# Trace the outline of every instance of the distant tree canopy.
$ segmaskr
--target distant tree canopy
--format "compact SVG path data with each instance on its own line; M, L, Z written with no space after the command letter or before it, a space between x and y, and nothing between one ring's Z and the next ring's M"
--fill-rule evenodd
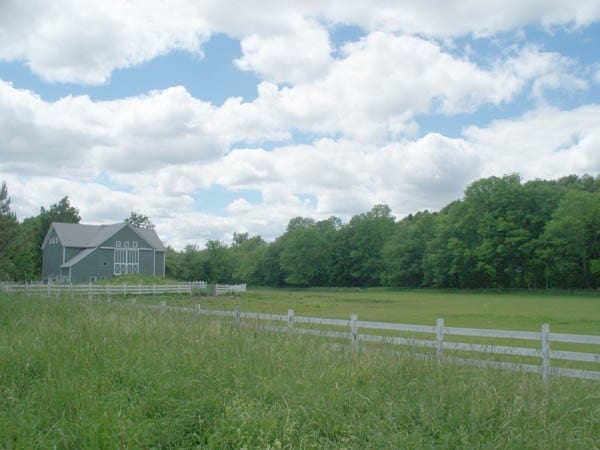
M154 225L148 216L131 211L129 218L124 219L124 221L138 228L154 229Z
M260 236L250 236L246 233L235 233L230 246L212 239L203 249L190 245L180 252L168 247L166 255L166 275L185 280L201 279L212 282L246 282L252 285L277 286L373 286L463 288L530 288L595 289L600 288L600 177L573 175L556 180L536 180L523 183L517 174L477 180L467 187L462 198L447 205L438 212L421 211L396 221L387 205L377 205L367 212L355 215L345 224L337 216L318 221L304 217L292 218L282 236L267 244ZM41 264L40 245L52 220L79 222L79 211L69 204L68 197L19 224L11 211L7 188L3 183L0 196L0 276L4 279L39 279ZM152 227L149 217L133 212L127 221L136 226Z
M170 272L183 279L197 278L225 282L246 282L257 285L278 286L373 286L467 288L564 288L595 289L600 287L600 177L573 175L556 180L536 180L523 183L517 173L500 177L493 177L477 180L466 188L463 198L447 205L438 212L421 211L396 221L387 205L377 205L368 212L356 215L345 225L336 216L319 222L302 216L291 219L283 235L268 244L260 236L236 235L231 246L219 246L218 258L212 242L206 249L187 248L182 252L172 251L166 267L178 267ZM217 271L213 264L221 265L223 270ZM185 270L189 263L195 271Z
M15 216L10 210L10 200L7 195L7 188L4 182L0 193L0 279L31 280L39 279L41 275L42 259L41 245L52 222L60 222L77 223L81 220L78 209L70 204L68 196L63 197L60 201L52 205L47 209L41 206L39 215L27 218L21 223L17 221Z
M19 226L15 214L11 211L10 204L11 203L6 183L2 182L0 189L0 280L5 280L13 278L16 271L15 260L18 250L18 242Z

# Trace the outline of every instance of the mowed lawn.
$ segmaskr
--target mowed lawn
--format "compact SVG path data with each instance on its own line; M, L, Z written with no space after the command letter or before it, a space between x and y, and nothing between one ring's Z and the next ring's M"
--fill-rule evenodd
M539 331L543 323L549 323L551 330L555 332L600 335L600 294L595 293L497 292L447 291L419 290L352 289L249 289L248 293L231 297L214 298L196 297L190 300L212 309L231 309L239 305L242 311L286 314L288 309L293 309L296 315L333 318L348 318L355 312L361 320L385 321L397 323L434 325L437 318L443 318L446 326Z

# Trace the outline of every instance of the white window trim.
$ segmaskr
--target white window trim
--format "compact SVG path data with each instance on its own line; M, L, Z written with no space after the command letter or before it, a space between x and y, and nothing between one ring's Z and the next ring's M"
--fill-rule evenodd
M124 247L114 248L114 263L113 272L115 276L131 273L139 273L139 249L136 249Z

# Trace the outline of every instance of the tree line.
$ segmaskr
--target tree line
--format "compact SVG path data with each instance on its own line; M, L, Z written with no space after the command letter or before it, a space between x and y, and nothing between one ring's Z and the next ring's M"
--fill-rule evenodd
M370 211L356 215L346 224L336 217L318 221L304 217L292 218L283 234L269 244L259 236L250 237L247 233L235 234L231 246L210 240L203 250L190 245L180 252L168 249L166 270L170 276L187 280L198 279L223 282L246 282L253 285L276 286L370 286L464 288L530 288L597 289L600 285L600 177L574 175L555 180L537 180L523 183L517 173L504 176L481 179L468 186L462 199L452 202L437 212L422 211L396 221L387 205L376 205Z
M600 176L570 176L554 180L536 180L523 183L517 173L505 176L480 179L467 187L462 198L447 205L438 212L424 211L396 220L387 205L376 205L370 211L353 216L346 224L338 216L319 221L305 217L291 218L284 233L272 242L267 242L260 236L250 236L246 233L235 233L230 246L215 240L209 241L203 249L190 244L180 252L168 247L166 258L166 274L177 279L232 283L242 282L263 286L369 286L464 288L528 288L597 289L600 285ZM19 223L12 212L4 183L0 197L0 278L26 280L39 278L41 267L41 243L51 221L80 222L79 212L66 197L47 209L42 207L39 215ZM128 220L139 225L153 226L147 217L133 213Z

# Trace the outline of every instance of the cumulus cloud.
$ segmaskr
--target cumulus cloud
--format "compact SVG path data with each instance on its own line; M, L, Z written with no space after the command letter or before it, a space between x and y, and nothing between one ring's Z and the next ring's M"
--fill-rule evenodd
M581 175L585 173L596 174L600 173L600 130L597 119L600 112L600 105L588 105L571 110L563 111L553 108L541 108L516 119L494 121L486 127L468 127L464 133L467 140L484 155L483 176L519 171L525 179L537 178L553 178L573 173Z
M0 59L9 60L25 59L32 71L48 81L93 84L105 83L114 69L138 64L176 48L200 53L200 44L209 37L208 27L193 6L193 2L181 1L172 2L152 1L91 1L83 3L72 0L64 0L48 2L41 0L8 0L0 4Z
M254 72L261 78L254 101L231 97L220 106L195 98L182 85L111 101L94 100L86 96L68 96L51 102L0 79L0 180L6 180L19 218L35 213L68 194L87 222L102 223L124 219L132 209L150 216L167 243L179 248L190 242L201 245L209 239L228 240L235 230L272 238L280 234L291 217L300 215L321 218L336 215L346 219L378 203L388 203L398 217L424 208L436 209L459 197L467 184L483 176L520 172L525 179L600 172L600 137L597 122L600 106L594 104L564 111L542 105L549 90L583 90L600 81L597 65L581 69L574 59L523 43L483 60L450 52L453 37L468 35L487 36L533 23L548 27L582 27L600 19L600 3L594 0L570 1L417 2L376 0L369 3L301 0L292 4L273 0L253 0L240 3L234 15L226 2L179 0L88 1L55 0L0 1L0 61L24 61L34 73L48 81L105 84L115 69L132 66L177 49L202 54L202 45L213 33L224 33L240 40L241 56L234 63L239 69ZM439 133L419 134L419 118L430 113L449 116L508 106L518 97L542 106L524 115L468 128L452 138ZM214 187L233 193L223 213L198 212L198 194ZM364 37L333 52L330 31L340 24L361 27ZM262 200L252 202L237 192L257 190ZM311 137L294 141L297 133Z
M385 0L376 0L368 3L354 2L301 0L291 4L274 0L251 0L238 3L234 14L229 3L214 1L175 0L167 2L160 0L93 0L83 3L73 0L4 0L0 5L0 60L24 60L34 73L48 81L99 84L107 82L113 70L139 64L176 49L202 54L202 45L213 33L224 33L242 40L243 55L238 64L245 69L254 70L271 80L300 82L318 75L325 67L329 58L326 34L320 23L330 27L338 24L355 25L369 32L378 30L425 35L432 37L451 37L469 34L488 35L539 22L548 27L557 26L582 27L600 18L600 4L595 0L561 0L524 2L516 0L485 2L462 0L441 3L433 0L422 2L405 0L392 3Z
M511 71L522 80L533 80L532 87L532 96L539 99L544 97L545 92L552 89L581 90L588 88L588 83L586 79L577 74L577 65L575 61L560 54L553 52L545 52L534 46L526 46L515 56L506 60L502 64L503 67Z
M65 169L92 176L104 170L126 173L155 169L171 165L211 161L225 155L234 143L257 144L267 141L282 142L290 139L293 130L343 137L357 142L381 144L416 133L418 126L414 118L418 113L437 112L449 114L472 111L484 104L497 104L510 101L530 82L534 96L548 88L549 80L565 80L567 87L585 85L585 81L570 73L571 62L564 57L528 48L489 69L447 53L438 44L421 38L376 32L344 47L343 57L332 62L323 78L294 86L282 87L263 81L258 88L258 96L253 102L244 102L239 98L230 98L219 107L195 98L182 86L113 101L95 101L86 96L68 96L54 102L46 102L32 92L14 88L10 83L0 80L0 134L5 142L0 167L6 170L41 173ZM29 164L33 157L41 164Z
M321 77L327 70L332 61L331 53L332 49L329 39L329 33L324 27L313 21L303 20L297 20L291 28L282 33L273 35L263 35L256 33L243 37L241 41L242 57L236 60L235 64L242 70L249 70L257 73L265 80L277 83L291 83L295 84L307 82Z
M0 161L0 168L4 170L20 170L24 172L49 173L58 169L73 170L72 174L95 174L104 169L119 172L133 172L178 163L212 160L223 154L235 138L236 130L223 127L213 105L195 99L182 87L175 87L141 96L112 101L93 101L87 96L65 97L55 102L46 102L30 91L16 89L9 83L0 80L0 135L3 139L3 155ZM33 159L39 164L31 164Z
M37 213L39 206L53 203L68 194L87 222L108 222L126 217L132 209L151 216L161 234L170 245L180 249L188 243L202 245L209 239L229 240L234 232L247 232L271 239L281 234L291 217L304 216L323 218L334 215L347 219L353 215L367 210L377 203L388 203L397 217L425 209L435 210L460 197L467 184L481 177L516 172L521 173L524 179L543 178L552 179L571 174L600 174L600 131L597 126L600 105L590 105L566 111L543 107L519 117L491 122L485 126L467 128L462 136L452 138L433 132L420 138L378 146L345 139L322 139L312 144L282 146L269 151L253 148L235 150L215 161L193 165L172 165L150 172L127 175L113 174L111 184L52 176L1 174L0 178L5 179L20 218ZM213 186L233 192L250 189L261 192L261 202L251 202L241 196L230 202L224 214L197 211L193 196L195 191Z
M567 58L531 47L526 47L499 58L487 69L469 60L452 55L435 42L418 37L380 32L373 32L357 42L345 44L341 57L329 65L329 69L323 77L313 82L281 87L264 81L260 86L258 100L267 116L275 117L288 127L329 135L340 133L347 137L366 142L380 142L415 133L419 129L413 117L419 114L433 112L448 114L472 112L485 104L497 105L510 102L530 86L534 96L539 97L549 88L583 88L587 86L586 81L575 74L575 64Z

